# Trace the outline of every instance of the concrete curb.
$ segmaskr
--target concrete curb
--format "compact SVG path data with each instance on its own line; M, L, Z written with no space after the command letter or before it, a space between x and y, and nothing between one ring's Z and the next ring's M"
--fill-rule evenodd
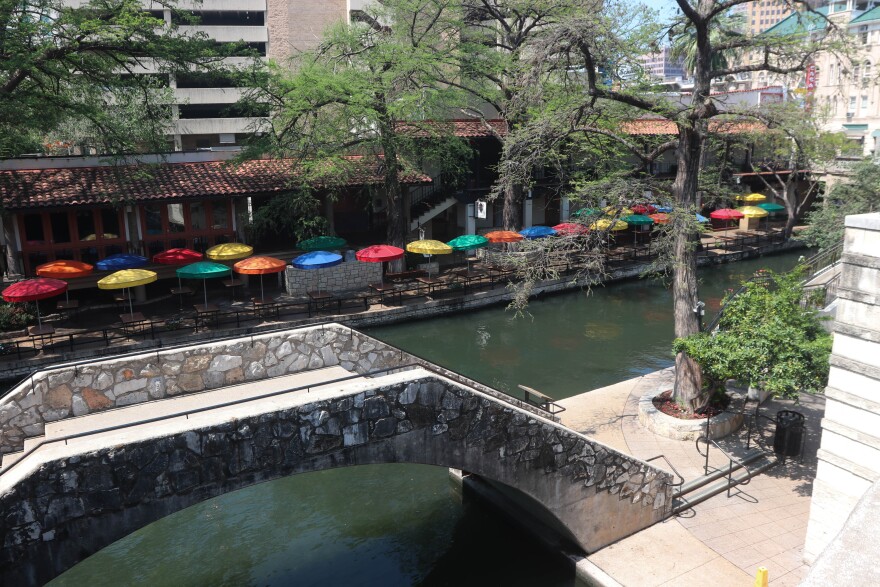
M587 584L590 587L623 587L621 584L594 563L587 558L574 559L576 577Z

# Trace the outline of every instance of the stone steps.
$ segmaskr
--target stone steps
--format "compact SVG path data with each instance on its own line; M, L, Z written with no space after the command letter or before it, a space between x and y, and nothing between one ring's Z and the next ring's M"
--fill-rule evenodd
M691 491L681 493L673 499L673 514L678 514L731 488L747 483L750 479L777 465L779 461L775 456L761 453L749 463L750 467L735 467L731 482L728 481L726 467L719 472L712 473L715 477L714 481L692 487Z
M310 385L320 385L324 382L353 376L360 379L358 375L337 366L312 370L274 378L255 381L176 397L137 404L79 417L70 418L46 424L44 435L25 439L22 451L4 454L0 468L4 469L21 459L29 450L45 441L107 428L122 426L139 421L165 417L195 409L215 407L231 401L237 401L255 397L276 391ZM308 393L304 390L296 393Z

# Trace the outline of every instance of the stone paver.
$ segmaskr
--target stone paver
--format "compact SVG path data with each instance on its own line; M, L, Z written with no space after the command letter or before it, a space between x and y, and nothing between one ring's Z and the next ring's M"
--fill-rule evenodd
M761 413L772 417L779 409L793 409L806 415L807 433L803 463L791 459L754 478L749 484L736 488L729 499L726 493L719 494L677 517L649 528L589 556L590 561L623 585L643 586L676 585L746 585L753 579L759 566L768 568L771 584L775 586L797 585L809 569L803 562L804 546L824 403L824 397L803 395L799 404L786 400L770 400L761 406ZM671 388L674 373L667 369L559 401L567 410L561 414L562 423L642 459L664 454L686 481L703 475L705 462L692 441L680 441L663 438L643 428L637 420L638 399L646 393ZM733 455L745 452L744 430L719 442ZM723 467L729 462L719 450L710 453L710 467ZM762 438L772 449L773 424L765 422ZM662 460L656 460L659 467L669 468ZM632 564L635 559L644 564Z

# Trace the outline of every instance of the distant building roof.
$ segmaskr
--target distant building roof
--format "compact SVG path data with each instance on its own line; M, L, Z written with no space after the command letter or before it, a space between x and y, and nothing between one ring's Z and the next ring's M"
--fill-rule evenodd
M880 6L871 9L865 12L851 21L850 24L858 23L862 23L871 21L880 20Z
M642 118L623 123L622 128L625 133L631 135L674 135L678 133L678 126L671 120L659 118ZM717 120L711 120L709 124L710 132L733 134L754 132L764 128L763 124L752 121L739 120L735 121Z
M786 18L764 31L761 35L785 35L802 34L826 29L826 17L828 10L827 6L814 9L814 11L800 11L794 12Z
M143 165L82 167L0 171L0 200L6 209L18 209L77 204L103 204L125 201L179 200L225 196L244 196L280 193L291 189L292 160L250 160L236 166L223 161ZM384 181L381 167L384 162L381 157L367 157L357 156L345 158L352 163L345 178L340 183L344 186L377 185ZM431 183L431 179L423 174L407 171L402 174L402 183L414 185Z

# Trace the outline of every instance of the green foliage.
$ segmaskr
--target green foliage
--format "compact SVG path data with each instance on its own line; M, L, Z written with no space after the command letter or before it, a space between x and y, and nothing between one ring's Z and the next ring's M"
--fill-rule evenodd
M219 60L226 51L203 35L179 35L176 29L145 10L141 0L91 0L75 8L62 0L0 0L0 130L0 155L7 157L35 151L51 150L52 146L84 142L104 153L124 153L139 148L164 150L170 115L171 92L168 87L168 74L190 69L219 68ZM157 75L132 75L142 69L157 71ZM153 5L160 10L172 4L161 2Z
M26 327L29 323L35 319L35 314L31 304L17 303L8 303L0 301L0 331L18 330Z
M319 202L309 190L302 189L280 194L271 198L268 203L259 208L254 212L252 221L248 228L250 234L258 245L267 238L283 235L291 242L298 242L314 236L327 233L328 223L326 218L319 212Z
M869 213L880 210L880 167L872 159L866 159L856 164L845 182L835 184L817 203L808 216L809 228L797 236L809 245L823 249L829 248L840 242L843 238L845 217L849 215Z
M761 387L777 395L796 398L799 392L819 392L826 382L829 368L828 359L831 348L831 335L824 330L816 313L801 306L802 291L800 286L801 272L795 271L785 274L766 273L762 278L744 284L744 290L737 295L725 298L718 332L702 333L674 340L674 352L684 351L698 362L711 387L718 388L728 379L735 379Z

